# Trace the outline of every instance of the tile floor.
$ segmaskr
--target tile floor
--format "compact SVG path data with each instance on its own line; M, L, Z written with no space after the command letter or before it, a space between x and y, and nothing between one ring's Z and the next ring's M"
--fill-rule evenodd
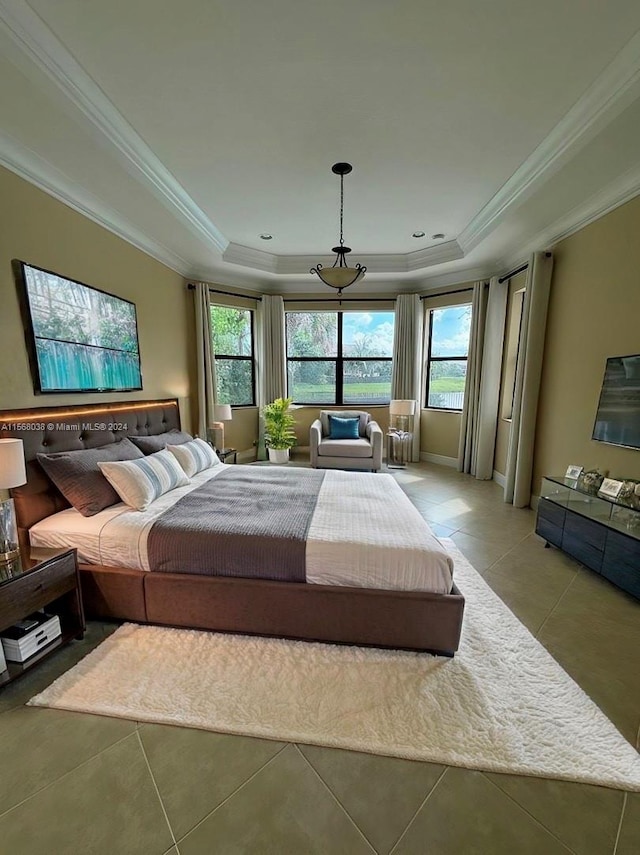
M640 794L556 781L480 772L341 751L26 707L22 704L101 641L114 627L92 621L84 640L70 645L0 693L0 855L108 855L270 855L359 855L364 852L403 855L638 855L640 851ZM503 505L501 488L435 465L417 464L393 474L438 534L451 537L495 590L633 744L638 745L640 720L640 604L533 535L534 513Z

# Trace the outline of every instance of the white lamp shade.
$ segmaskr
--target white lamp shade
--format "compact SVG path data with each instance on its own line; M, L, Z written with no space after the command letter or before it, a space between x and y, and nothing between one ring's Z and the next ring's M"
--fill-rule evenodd
M415 414L416 400L392 400L390 403L390 414L400 416L411 416Z
M230 405L215 404L214 407L214 416L217 421L228 421L232 420L232 411Z
M23 441L19 439L8 438L4 439L0 439L0 489L6 489L16 487L26 483L26 472L23 445Z

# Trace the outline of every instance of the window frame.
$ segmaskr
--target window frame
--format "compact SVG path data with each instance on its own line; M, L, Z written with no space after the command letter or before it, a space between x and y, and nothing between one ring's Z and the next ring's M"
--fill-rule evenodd
M460 357L456 356L443 356L441 357L432 355L433 330L433 314L435 311L466 306L472 307L472 303L459 303L448 306L440 306L429 309L429 320L428 343L425 376L425 409L434 410L444 412L455 412L462 413L463 407L458 408L437 406L433 406L429 404L431 372L430 370L432 362L463 362L468 365L469 356ZM465 372L465 390L467 377Z
M288 339L287 318L288 314L297 314L304 313L304 310L295 310L285 311L285 337L287 396L291 391L289 387L289 362L327 362L335 365L335 401L315 402L293 400L296 405L317 407L330 406L357 407L361 405L368 406L388 406L391 400L391 391L388 402L368 401L344 402L344 362L389 362L393 366L393 355L389 357L355 357L342 355L343 343L343 314L355 314L357 310L320 310L313 313L336 314L337 318L337 340L336 347L337 355L333 357L290 357L288 351ZM395 327L395 311L394 316L394 329ZM377 310L369 310L373 313Z
M250 355L245 356L241 355L225 354L216 352L215 343L214 330L210 320L213 355L214 363L220 360L226 360L249 361L251 369L251 403L231 403L228 405L235 408L252 407L256 407L256 375L255 352L255 310L244 306L238 306L216 303L211 300L210 305L212 307L243 312L248 312L250 316L250 333L251 351ZM216 397L218 393L218 389L216 388Z

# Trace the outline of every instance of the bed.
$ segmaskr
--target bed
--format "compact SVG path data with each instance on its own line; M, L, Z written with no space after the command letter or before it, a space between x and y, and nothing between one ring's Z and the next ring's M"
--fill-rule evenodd
M169 400L28 410L0 413L0 436L22 438L27 462L27 484L13 490L21 545L74 546L78 551L85 610L90 617L313 640L423 650L452 657L458 647L465 601L452 580L452 561L390 475L268 467L214 465L159 498L143 511L136 511L119 502L85 518L68 503L44 471L35 455L102 447L130 437L155 437L181 428L177 400ZM293 558L289 574L286 555L263 561L268 579L244 571L271 551L263 545L251 555L250 542L261 540L227 535L228 551L220 550L221 566L209 568L196 549L174 548L173 529L169 529L160 553L157 533L173 514L178 516L209 491L211 503L238 495L246 499L254 490L272 490L272 480L288 480L298 488L319 475L308 524L302 576ZM305 503L296 499L290 507Z

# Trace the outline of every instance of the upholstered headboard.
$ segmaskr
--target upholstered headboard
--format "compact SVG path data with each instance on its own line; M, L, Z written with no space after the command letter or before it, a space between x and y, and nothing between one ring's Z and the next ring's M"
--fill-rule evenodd
M10 490L15 503L21 545L28 545L28 529L39 520L70 506L45 473L36 458L37 453L78 450L102 446L119 441L124 436L153 435L180 428L180 416L177 398L168 400L53 407L25 410L0 411L0 438L18 438L23 440L27 473L27 484Z

